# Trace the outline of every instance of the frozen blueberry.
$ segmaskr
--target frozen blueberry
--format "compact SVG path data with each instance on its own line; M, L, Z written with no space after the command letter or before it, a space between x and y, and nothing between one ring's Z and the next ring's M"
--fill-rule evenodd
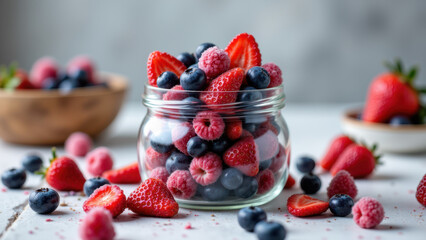
M189 141L187 143L187 151L190 156L195 157L200 157L207 153L208 149L208 143L199 137L197 136L190 138Z
M257 178L252 177L244 176L243 182L240 187L234 190L234 194L238 197L243 198L249 198L256 194L258 189L258 183L256 179Z
M162 131L158 131L152 134L150 138L150 143L152 148L156 151L160 153L164 153L168 152L173 149L173 145L170 131L166 130Z
M222 137L216 140L213 140L210 145L210 149L215 153L220 155L226 151L230 146L231 145L231 141L227 138L222 136Z
M261 171L269 168L272 162L272 159L270 159L266 160L260 161L259 167L259 171Z
M252 115L250 116L246 116L244 119L244 123L247 124L253 123L254 124L260 124L265 122L269 120L267 118L266 116Z
M250 132L250 133L254 133L255 132L257 128L257 124L251 123L244 123L243 125L243 129L244 129Z
M183 52L177 56L177 59L183 63L187 68L196 63L196 60L193 54L187 52Z
M57 79L53 78L49 78L43 81L43 85L42 88L46 90L51 90L60 88L59 87L60 81Z
M2 183L7 187L11 189L17 189L21 188L24 184L26 180L26 173L24 169L19 169L13 168L3 172L3 173L1 177Z
M75 88L80 87L84 87L88 86L89 80L87 72L81 69L78 70L73 72L71 76L70 75L68 79L72 84L74 89Z
M314 170L316 163L315 165L315 161L312 157L306 156L301 156L297 158L296 162L296 166L298 170L302 173L310 173Z
M199 59L204 51L211 47L217 46L215 44L211 43L206 42L208 43L203 43L198 46L195 52L195 56L198 60Z
M106 184L110 184L110 183L107 179L100 177L97 177L89 179L84 183L84 192L86 196L90 196L96 189Z
M353 199L349 196L345 194L335 194L329 201L329 206L331 211L335 216L344 217L350 214L352 210L354 203Z
M168 71L161 73L159 77L158 75L157 81L157 84L159 88L170 89L176 85L180 84L179 83L179 79L178 76L174 73L170 71Z
M29 197L29 205L33 211L34 211L40 214L48 214L52 212L59 206L60 198L59 194L54 190L49 188L41 188L31 193Z
M217 182L210 185L208 185L203 188L202 195L205 200L210 201L222 201L226 199L229 195L229 190L225 188L221 185L219 181L217 181Z
M198 68L188 68L181 74L180 79L180 84L184 90L202 90L205 86L207 82L207 78L205 72L202 70Z
M33 155L28 155L23 158L22 163L22 164L25 169L26 170L32 173L39 171L43 164L43 162L40 156L32 154Z
M262 89L267 88L270 82L270 78L269 74L264 68L257 66L256 66L249 69L246 74L246 78L247 84L254 87L258 89Z
M201 111L201 106L204 104L199 98L191 96L182 100L183 104L182 103L182 108L180 111L182 117L194 118L197 112Z
M220 180L221 184L227 189L232 190L239 188L243 182L243 174L238 170L234 168L229 168L224 170L223 170Z
M411 120L405 116L396 116L390 119L389 124L393 126L408 125L412 124Z
M300 182L300 185L303 191L307 194L314 194L319 191L319 190L321 187L321 181L319 177L311 173L309 174L305 174L302 178Z
M254 231L256 235L259 240L281 240L285 239L286 235L286 231L283 225L277 222L269 221L271 222L263 221L262 221L255 225Z
M184 154L178 151L174 151L168 158L166 161L166 168L169 173L170 174L175 171L178 170L188 170L192 159L191 157Z
M249 207L246 207L239 210L238 215L238 222L241 227L247 231L252 232L257 224L261 221L266 221L267 217L266 212L262 209L258 207L254 207L253 206Z
M249 91L239 93L238 98L237 100L240 102L250 102L262 99L262 93L255 88L249 86L242 89L243 90L251 90Z

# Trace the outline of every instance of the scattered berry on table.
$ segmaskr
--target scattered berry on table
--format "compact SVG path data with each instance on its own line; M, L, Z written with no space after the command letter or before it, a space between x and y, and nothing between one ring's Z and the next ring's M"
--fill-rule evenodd
M337 194L345 194L349 195L354 200L357 195L358 191L353 178L347 171L343 170L341 170L334 176L329 185L327 189L327 194L329 198Z
M92 146L92 141L90 137L85 133L81 132L75 132L68 137L65 143L65 149L67 153L76 156L80 157L84 157L90 150Z
M239 120L232 121L234 120L227 122L226 125L225 132L227 137L232 140L236 140L240 138L242 134L243 129L242 126L242 122Z
M172 154L168 152L166 153L161 153L157 152L151 147L150 147L146 150L144 160L146 166L148 170L151 170L156 168L165 166L167 158Z
M30 75L30 80L32 84L33 85L37 88L42 88L45 81L49 78L51 78L56 79L58 74L58 67L54 59L47 57L43 57L45 58L41 58L35 62L31 70Z
M156 178L166 183L169 176L169 174L166 168L164 167L155 167L150 173L149 177L152 178Z
M215 153L221 155L232 145L232 142L227 138L223 136L222 137L216 140L211 141L210 144L210 150Z
M116 234L114 229L112 217L110 212L100 207L97 207L88 212L86 216L83 219L79 227L79 235L82 240L92 240L96 239L101 240L113 240Z
M242 92L239 93L237 98L239 102L250 102L248 103L262 99L263 97L262 93L255 88L250 86L249 86L242 88Z
M43 161L39 155L31 154L26 156L25 156L22 161L22 164L25 169L26 170L32 173L33 173L40 170L43 164Z
M161 73L159 77L157 79L157 84L159 88L170 89L176 85L180 84L179 83L179 78L174 72L168 71L164 71L166 72Z
M256 66L249 69L246 74L246 78L247 84L254 87L258 89L262 89L267 88L270 83L270 77L268 73L265 69L261 67Z
M393 126L408 125L412 124L411 120L409 120L411 119L405 116L394 116L396 117L392 117L389 121L389 124Z
M84 192L86 196L90 196L95 190L102 186L110 183L107 179L100 177L97 177L93 178L87 179L84 185Z
M297 217L305 217L307 216L318 215L326 211L329 207L329 203L318 199L313 198L307 195L301 194L295 194L291 196L290 196L287 201L287 208L290 214Z
M93 62L89 57L85 56L76 56L68 63L67 68L67 72L69 76L75 76L77 71L84 71L87 78L90 83L96 83L95 67Z
M268 72L268 73L270 77L270 82L268 86L268 88L280 86L283 82L282 73L281 69L275 64L273 63L267 63L261 66Z
M141 181L140 173L139 168L138 162L134 162L130 164L120 168L107 171L102 174L102 177L106 178L109 182L117 184L127 184L140 183Z
M192 65L196 63L196 60L194 55L190 53L186 52L182 52L184 53L179 54L176 58L180 61L187 67L189 68Z
M266 193L267 192L274 186L275 182L274 175L272 171L268 169L267 169L258 173L258 174L256 177L258 184L258 189L257 193L260 194Z
M98 147L87 154L86 159L86 163L87 171L94 176L99 176L103 174L105 172L112 169L113 165L113 159L112 159L110 151L105 147Z
M207 43L203 43L198 46L195 52L195 56L197 60L201 58L203 52L212 47L216 46L215 44L206 42Z
M298 170L302 173L309 173L313 172L313 171L315 167L315 161L312 157L306 156L300 156L296 161L296 166Z
M223 50L222 50L215 46L210 48L203 52L203 53L200 58L198 63L198 67L205 72L207 78L212 79L229 70L230 66L230 59L227 53Z
M241 33L234 38L228 45L225 50L230 58L231 61L230 68L240 67L247 70L255 66L261 66L261 56L259 48L257 43L252 35L245 33Z
M258 239L261 240L281 240L285 239L286 235L286 231L283 225L277 222L271 221L261 221L255 226L254 231Z
M207 153L209 147L207 142L199 137L197 136L190 138L189 141L187 143L187 151L190 156L195 157L200 157Z
M201 138L205 140L213 140L217 139L222 136L223 133L225 129L225 124L223 120L219 114L213 111L203 111L198 113L193 121L193 127L195 131L196 134Z
M186 155L189 155L187 149L187 144L188 142L191 138L196 136L196 134L193 127L191 123L187 122L184 122L177 124L173 127L172 132L172 140L175 147L179 150Z
M189 169L193 179L199 184L204 186L209 185L214 183L218 180L221 175L222 171L222 161L220 157L214 153L210 152L202 156L194 158L191 162Z
M167 187L170 191L175 197L184 199L188 199L194 196L196 192L197 188L197 184L196 183L192 177L190 172L186 170L176 170L170 175L167 181Z
M217 181L217 182L210 185L208 185L203 188L202 195L205 200L210 201L222 201L226 199L229 196L230 192L228 189L224 188L220 182L221 181Z
M109 211L113 217L117 217L119 215L125 210L126 206L126 197L122 189L121 189L116 185L111 185L107 184L102 186L94 191L89 197L83 204L83 209L86 213L93 209L97 207L101 207Z
M288 178L284 187L284 189L289 189L293 187L295 185L296 181L290 173L288 176Z
M48 214L53 212L59 205L60 201L60 197L58 193L54 190L49 188L40 188L31 193L29 197L29 205L32 210L40 214Z
M165 165L167 170L170 174L177 170L188 170L192 159L192 157L186 155L178 151L174 151L169 157L166 161L166 165Z
M309 194L314 194L318 192L321 187L321 181L319 177L311 173L309 174L305 174L302 178L300 182L300 186L304 192L304 193Z
M174 57L169 54L164 52L154 51L149 55L147 65L147 73L149 84L152 86L157 87L157 79L163 72L170 71L174 73L179 76L185 71L186 67L183 63Z
M242 185L243 181L244 178L242 173L237 169L233 168L226 168L228 169L224 169L220 178L220 181L223 186L227 189L229 190L233 190L238 188Z
M171 133L168 129L166 129L162 131L157 131L153 133L150 137L150 142L151 146L156 152L161 153L166 153L172 150L173 148L173 143Z
M238 222L241 227L247 231L252 232L253 232L255 227L258 223L262 221L266 221L267 217L266 212L262 209L260 207L256 207L250 206L252 207L246 207L239 210L238 215Z
M357 202L355 204L352 209L353 218L356 224L362 228L373 228L381 223L384 217L384 211L383 207L380 202L373 198L369 197L363 197Z
M207 78L206 74L202 69L198 68L189 68L184 71L180 77L180 84L184 90L192 90L196 91L203 90L207 82Z
M345 194L337 194L333 196L332 196L329 201L329 206L330 210L335 216L344 217L348 215L352 212L352 208L354 204L353 199L349 196Z
M339 157L336 162L331 169L330 172L334 177L339 171L344 170L348 171L354 178L364 178L372 174L379 159L379 156L375 156L374 153L375 147L371 150L364 146L356 144L352 144L345 149Z
M426 206L426 174L425 174L419 184L417 188L416 194L416 198L421 205Z
M245 176L244 175L243 182L238 188L234 190L234 194L238 197L243 198L249 198L253 196L257 193L258 187L258 183L255 177L251 177Z
M226 151L223 155L223 160L228 166L236 168L244 174L248 176L256 176L259 171L259 152L253 137L244 137L237 142L229 148Z
M319 164L322 168L326 170L330 170L344 150L350 145L354 143L354 141L347 136L345 135L340 135L338 136L332 140L325 154L321 160L320 160Z

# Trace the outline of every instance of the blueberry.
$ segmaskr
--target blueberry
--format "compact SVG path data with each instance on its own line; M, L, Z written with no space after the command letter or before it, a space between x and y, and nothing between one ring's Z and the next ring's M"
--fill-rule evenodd
M264 210L258 207L254 207L253 206L249 207L246 207L239 210L238 215L238 222L241 227L247 231L252 232L253 232L254 229L257 223L261 221L265 221L267 218L267 216Z
M272 159L270 159L266 160L260 161L259 167L259 171L261 171L269 168L272 162Z
M329 200L329 204L330 210L335 216L344 217L350 214L352 210L354 203L353 199L349 196L345 194L336 194Z
M267 88L270 82L270 78L269 74L265 69L261 67L256 66L249 69L246 74L246 78L247 84L254 87L258 89L262 89Z
M29 206L30 206L32 210L40 214L47 214L51 213L59 206L60 198L59 194L54 190L49 188L41 188L31 193L29 197Z
M302 156L298 158L297 158L296 162L296 166L299 171L303 173L310 173L314 170L315 166L315 162L314 159L308 156Z
M256 124L260 124L265 122L268 121L267 117L263 115L262 116L256 115L248 115L250 116L245 116L244 121L244 123L248 124L252 123Z
M218 180L217 182L210 185L208 185L203 188L202 195L205 200L210 201L222 201L226 199L229 195L230 191L222 186Z
M100 177L97 177L89 179L84 183L84 192L86 196L90 196L96 189L106 184L110 184L110 183L107 179Z
M411 120L405 116L396 116L390 119L389 124L393 126L408 125L412 124Z
M275 222L271 221L271 222L262 221L255 225L254 230L259 240L281 240L285 239L286 235L286 231L283 225L277 222Z
M162 131L158 131L152 134L150 138L150 143L152 148L156 151L160 153L164 153L168 152L173 149L173 145L170 131L166 130Z
M243 125L243 129L244 129L250 132L250 133L254 133L255 132L257 128L257 124L251 123L244 123Z
M262 93L255 88L253 87L248 86L248 87L243 88L244 91L240 93L239 93L237 101L242 102L250 102L262 99ZM245 91L246 90L251 90L249 91L243 92Z
M207 80L207 79L206 75L204 71L198 68L188 68L181 74L180 79L180 84L184 90L194 90L196 91L199 90L203 90L206 84Z
M77 83L79 82L70 79L66 79L68 80L65 80L60 83L58 89L59 87L60 92L64 93L68 93L72 91L75 88L79 87Z
M208 149L208 143L197 136L190 138L189 141L187 143L187 151L190 156L195 157L200 157L207 153Z
M300 185L303 191L307 194L314 194L319 191L319 190L321 187L321 181L319 177L311 173L312 174L307 174L303 176L300 182Z
M192 97L188 97L182 100L183 104L182 103L182 108L180 111L182 117L188 117L192 119L196 114L197 112L201 111L201 107L204 103L199 99L191 96Z
M192 159L191 157L184 154L178 151L174 151L169 157L166 161L166 168L169 173L170 174L175 171L178 170L188 170Z
M26 180L26 173L24 169L19 169L13 168L3 172L3 173L1 177L2 183L7 187L11 189L18 189L22 187Z
M223 170L220 180L221 184L227 189L232 190L239 188L243 182L243 174L238 170L234 168L229 168L224 170Z
M22 164L25 170L29 171L29 172L33 173L37 171L42 167L43 163L43 162L40 156L36 155L26 155L22 161Z
M249 198L253 196L257 193L258 187L258 183L256 179L257 178L252 177L244 176L243 182L240 187L234 190L234 194L238 197L243 198Z
M88 85L89 81L88 75L87 72L81 69L74 71L71 75L69 79L73 84L74 88L79 87L84 87Z
M161 73L159 77L158 75L157 81L157 84L159 88L170 89L176 85L180 84L179 83L179 79L178 76L174 73L170 71L168 71Z
M195 59L194 55L187 52L184 52L180 54L177 57L177 59L183 63L187 68L196 63L196 59Z
M187 68L199 68L198 65L198 63L194 63L196 64L193 64Z
M46 90L49 90L58 89L60 84L60 81L54 78L49 78L43 81L43 85L42 88Z
M203 43L201 44L197 47L197 48L195 52L195 57L198 59L196 60L200 59L201 56L204 51L211 47L217 46L215 44L211 43Z
M210 150L215 153L220 155L226 151L231 145L232 144L230 140L227 138L222 136L222 137L216 140L213 140L210 145Z

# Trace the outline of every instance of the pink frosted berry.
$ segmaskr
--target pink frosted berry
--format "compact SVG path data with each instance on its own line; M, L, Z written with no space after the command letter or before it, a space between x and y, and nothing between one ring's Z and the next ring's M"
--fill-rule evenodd
M92 146L92 141L90 137L85 133L81 132L75 132L70 135L67 139L65 143L65 149L67 153L76 156L80 157L84 157L90 150Z
M352 211L354 222L359 226L363 228L373 228L381 223L384 217L384 211L383 207L380 202L373 198L369 197L363 197L353 206Z
M222 161L219 156L215 154L210 152L200 157L193 159L190 165L190 172L194 180L199 184L204 186L212 184L216 182L220 176L222 172Z
M166 92L163 96L163 100L168 101L177 101L185 99L188 95L185 91L181 85L176 85Z
M150 147L146 150L145 155L145 164L148 170L151 170L156 168L165 166L166 161L169 156L170 156L170 152L165 153L161 153L157 152L151 147Z
M336 194L344 194L349 195L354 200L356 196L358 191L353 178L350 173L345 170L340 170L334 177L330 183L327 189L327 194L329 198L333 197Z
M95 68L93 61L88 57L83 55L82 55L74 57L68 64L67 69L68 74L72 76L76 71L81 70L85 71L87 75L88 79L91 83L96 83Z
M187 151L187 144L189 140L190 139L195 136L196 136L196 134L191 123L187 122L182 122L184 123L177 124L172 130L172 140L175 147L179 150L186 155L189 155Z
M214 140L220 138L222 135L225 129L225 124L223 120L219 114L213 111L203 111L198 113L193 121L193 127L195 131L196 134L201 138L205 140Z
M166 183L169 176L169 174L166 168L164 167L157 167L151 171L149 177L152 178L156 178L163 181L165 183Z
M198 63L198 67L206 73L207 78L212 79L229 70L230 66L230 59L227 53L223 50L222 50L215 46L215 47L208 48L208 49L203 52L200 58Z
M96 207L89 211L82 221L79 230L79 235L82 240L111 240L115 238L115 234L112 217L110 212L105 209L100 207Z
M30 73L30 82L37 88L42 88L48 78L51 78L56 79L58 74L58 68L56 63L54 59L49 57L43 57L36 61L33 66Z
M257 174L256 178L258 182L258 189L257 194L262 194L267 192L273 187L275 182L274 175L272 171L268 169L262 171Z
M272 63L267 63L261 66L269 73L270 77L270 83L268 86L268 88L275 87L281 85L283 81L282 75L282 71L281 70L276 64Z
M94 176L98 176L102 175L105 171L111 170L113 166L113 160L109 151L106 147L99 147L89 152L86 158L86 161L87 171Z
M184 199L188 199L195 195L197 187L197 185L193 178L191 176L190 172L186 170L175 170L169 177L167 181L167 186L170 191L175 197Z

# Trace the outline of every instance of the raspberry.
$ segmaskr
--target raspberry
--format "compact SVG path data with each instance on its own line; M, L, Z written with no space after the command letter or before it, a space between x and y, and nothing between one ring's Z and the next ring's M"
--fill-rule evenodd
M165 166L165 163L167 159L170 155L171 154L170 152L164 153L159 153L155 151L152 147L150 147L146 150L145 155L145 164L148 170L151 170L156 168Z
M277 155L272 159L272 162L269 168L271 171L275 173L279 171L283 166L286 160L286 152L284 147L280 144L279 146L279 150Z
M363 228L373 228L379 224L383 220L384 216L384 211L383 207L380 202L373 198L369 197L363 197L353 206L352 211L354 222L359 226Z
M188 122L184 122L182 123L177 125L173 128L172 133L172 140L175 147L179 150L186 155L189 155L187 149L187 144L189 140L190 139L195 136L196 136L196 134L192 125Z
M82 240L111 240L115 237L115 233L112 218L110 212L100 207L96 207L89 211L82 221L82 222L79 228L79 235Z
M241 139L229 148L226 151L223 155L223 159L226 164L231 167L237 168L239 170L244 174L248 176L256 176L259 171L259 153L258 148L254 141L253 137L249 136L250 137L245 137Z
M290 174L289 173L287 181L284 187L284 189L288 189L292 188L295 184L296 182L292 175Z
M195 158L192 161L190 165L190 172L194 180L201 185L205 186L212 184L216 182L220 176L222 172L222 162L219 156L215 154L210 152L201 157Z
M270 83L268 86L268 88L275 87L281 85L283 81L282 75L282 71L281 70L276 64L272 63L267 63L261 66L269 73L270 77Z
M329 198L330 198L336 194L344 194L349 195L354 200L357 194L357 188L354 181L353 177L346 171L342 170L337 173L337 174L332 180L329 185L327 189L327 194Z
M225 131L228 138L232 140L235 140L241 137L243 131L241 119L236 121L231 121L226 123L226 129Z
M166 183L169 176L169 174L166 168L164 167L156 167L156 168L152 170L149 176L151 178L156 178L161 180L165 183Z
M416 197L419 203L420 203L424 206L426 206L426 174L425 174L419 184L417 188L416 195Z
M260 161L270 159L277 155L279 151L279 144L277 136L270 130L268 130L261 135L258 135L255 139L255 141L258 147L259 151L259 153Z
M130 193L127 200L127 207L135 213L142 215L158 217L171 217L175 216L178 212L179 206L168 189L164 182L158 179L154 178L149 178L139 185L137 189Z
M271 170L267 169L258 173L258 174L256 177L256 178L258 182L258 189L257 193L260 194L266 193L268 191L274 186L275 181L274 176Z
M176 85L166 92L163 96L163 100L168 101L179 101L184 99L188 97L188 95L182 87L181 85Z
M184 199L188 199L195 195L197 188L197 186L196 182L192 178L190 172L186 170L175 170L169 177L167 181L167 187L173 195L173 196Z
M92 83L96 83L95 74L95 67L92 61L89 57L85 56L76 56L68 63L67 70L68 74L72 76L75 71L81 70L85 71L88 77L88 80Z
M103 185L103 186L95 190L90 196L83 204L83 211L88 212L94 208L99 207L105 208L107 210L111 213L113 217L117 217L119 215L125 210L126 206L126 197L121 189L116 185Z
M228 55L225 51L220 49L217 46L209 48L203 52L200 59L199 60L198 65L201 70L203 70L208 78L212 79L225 72L230 69L230 59Z
M90 137L85 133L81 132L75 132L68 137L65 143L65 149L67 153L75 156L82 157L86 155L90 150L92 146L92 141Z
M58 74L58 68L56 63L54 59L48 57L44 57L36 61L33 66L30 73L30 80L32 84L33 85L37 88L42 88L47 79L51 78L56 79Z
M113 166L113 160L108 149L105 147L98 147L90 152L86 157L87 171L94 176L98 176L102 175L105 171L111 170Z
M205 140L214 140L220 138L224 131L225 127L223 120L219 114L215 112L211 111L203 111L198 113L193 121L193 127L195 131L196 134L201 138Z

